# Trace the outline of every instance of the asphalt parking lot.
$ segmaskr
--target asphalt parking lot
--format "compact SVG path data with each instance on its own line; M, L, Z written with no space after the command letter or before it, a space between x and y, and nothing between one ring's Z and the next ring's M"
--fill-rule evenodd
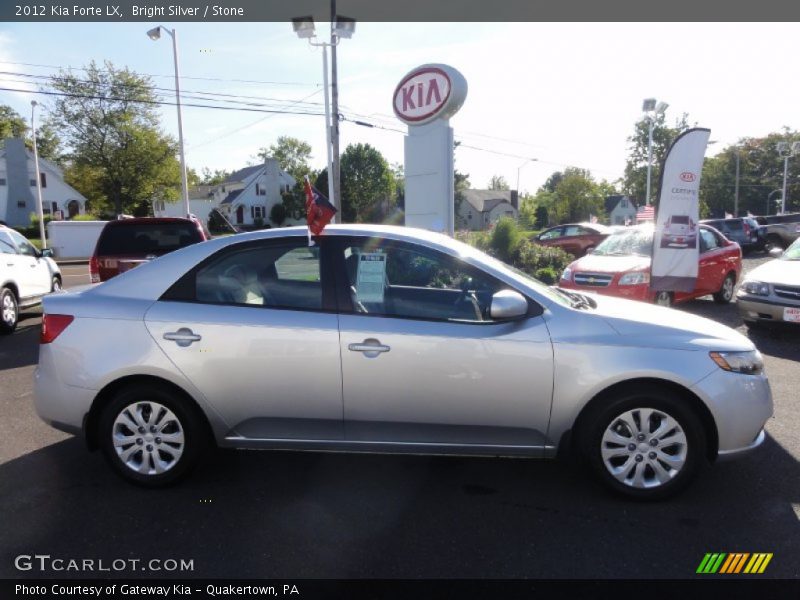
M175 573L124 571L115 575L136 576L310 578L691 578L706 552L771 552L775 555L763 577L800 578L800 349L798 330L749 333L765 357L775 400L775 417L767 424L768 438L761 450L739 461L720 463L702 473L693 486L676 499L656 504L636 504L608 495L579 469L559 463L512 459L323 454L319 453L226 451L217 453L190 478L176 487L157 491L142 490L121 481L108 469L99 453L89 454L80 440L46 427L33 411L31 381L37 357L40 319L36 312L26 315L15 333L0 340L0 577L86 577L92 574L63 572L20 572L13 564L19 554L45 554L66 559L193 559L194 571ZM712 318L747 333L733 304L723 307L703 298L679 309ZM85 265L63 269L67 288L89 282ZM767 259L758 256L744 260L748 269Z

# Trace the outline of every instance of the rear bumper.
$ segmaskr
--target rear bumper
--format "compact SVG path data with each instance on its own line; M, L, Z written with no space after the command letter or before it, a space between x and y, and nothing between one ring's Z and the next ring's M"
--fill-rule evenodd
M52 355L50 346L46 344L40 346L39 357L39 364L34 372L34 407L39 417L51 426L62 431L79 435L83 429L84 417L89 411L97 392L92 390L65 384L59 377Z

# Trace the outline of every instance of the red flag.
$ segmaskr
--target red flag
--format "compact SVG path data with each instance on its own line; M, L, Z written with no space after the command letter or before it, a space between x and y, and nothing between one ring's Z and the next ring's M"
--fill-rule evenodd
M320 235L324 228L336 214L337 210L319 191L312 187L306 175L304 186L306 195L306 204L307 222L310 233L314 235Z

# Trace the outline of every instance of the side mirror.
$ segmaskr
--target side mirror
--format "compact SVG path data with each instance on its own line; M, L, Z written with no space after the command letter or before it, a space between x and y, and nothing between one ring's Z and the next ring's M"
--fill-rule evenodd
M769 250L770 257L771 256L777 258L781 257L784 251L780 248L774 247Z
M51 258L54 256L54 252L52 248L45 248L40 251L40 256L42 257Z
M494 294L491 301L490 314L491 318L501 320L515 319L525 316L528 312L528 301L519 293L512 290L503 290Z

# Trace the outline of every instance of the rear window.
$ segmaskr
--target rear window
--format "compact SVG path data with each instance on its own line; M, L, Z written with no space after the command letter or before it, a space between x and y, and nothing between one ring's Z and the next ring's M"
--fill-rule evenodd
M689 222L689 217L687 216L672 216L671 218L671 222L677 224L688 224Z
M99 240L97 250L97 255L136 255L152 253L161 254L167 253L203 240L195 224L178 222L168 223L123 223L111 225L105 227Z
M730 230L738 231L743 229L742 222L741 220L729 220L725 222L727 226Z

